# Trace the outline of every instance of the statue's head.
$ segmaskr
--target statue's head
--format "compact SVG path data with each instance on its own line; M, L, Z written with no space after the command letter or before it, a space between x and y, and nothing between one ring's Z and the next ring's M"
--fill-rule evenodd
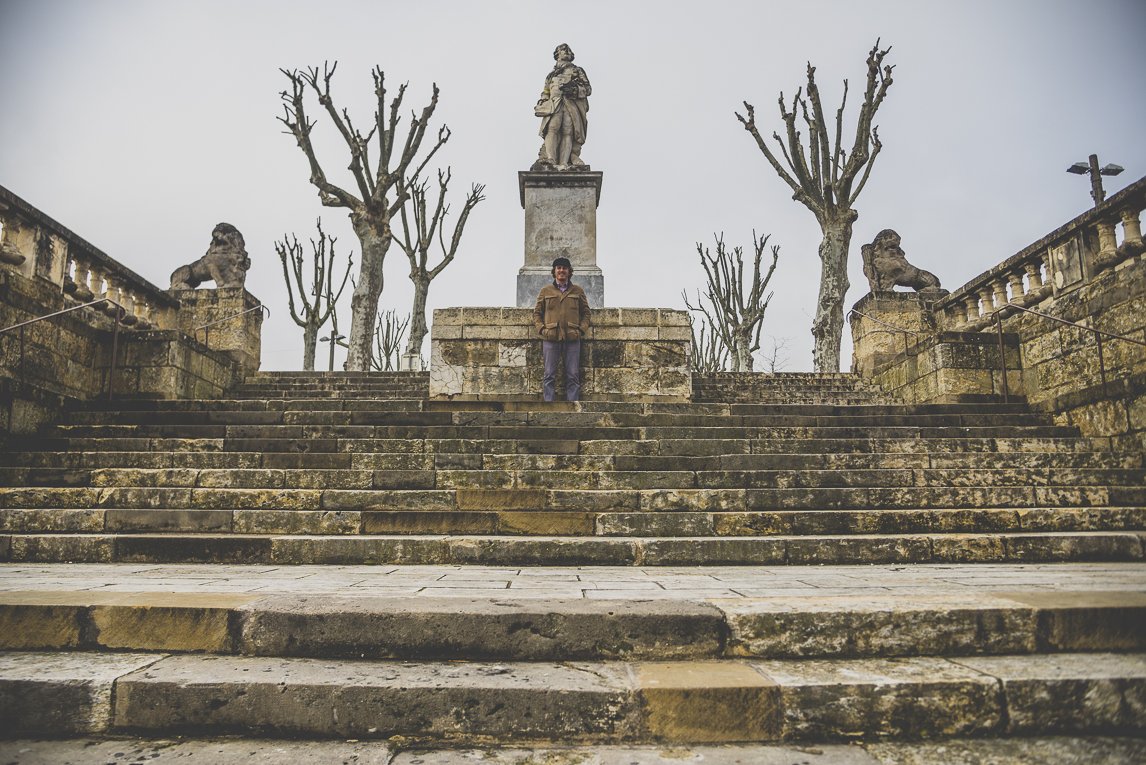
M901 237L894 230L886 229L878 233L872 243L872 245L877 255L884 252L894 252L903 253L900 247Z
M248 254L245 248L245 240L236 227L227 223L219 223L212 232L212 242L207 255L218 254L227 256L234 260L237 266L245 270L250 268L250 262Z
M562 43L555 50L553 56L555 60L560 61L562 56L563 51L566 59L571 62L574 60L574 53L568 44Z

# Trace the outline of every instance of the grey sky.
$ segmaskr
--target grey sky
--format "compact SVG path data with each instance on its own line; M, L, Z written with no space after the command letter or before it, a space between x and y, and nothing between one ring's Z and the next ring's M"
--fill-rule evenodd
M860 198L850 261L848 306L867 292L858 249L884 227L898 230L909 258L954 289L1089 207L1087 179L1063 172L1093 152L1128 171L1107 181L1108 194L1146 174L1146 48L1146 2L1080 2L584 2L573 4L522 2L80 2L0 0L0 183L164 288L174 268L202 256L215 223L229 221L243 232L253 263L247 287L274 312L263 330L263 369L301 368L302 331L289 320L281 271L272 243L288 231L309 239L318 215L343 252L359 249L343 210L320 207L302 154L276 120L286 80L278 70L339 61L333 96L363 126L372 118L371 66L382 65L392 94L409 81L404 112L424 107L435 81L442 91L435 124L448 123L454 136L438 157L453 168L455 210L472 181L487 184L486 199L472 214L458 258L431 287L430 306L511 305L522 256L523 222L515 176L536 158L538 121L531 113L558 42L569 42L594 87L583 159L605 174L598 220L598 262L604 271L607 305L683 307L680 292L703 284L694 244L722 231L728 243L748 246L753 228L782 247L763 335L791 338L789 371L810 371L819 230L811 214L795 201L732 114L745 99L755 105L762 132L781 128L775 99L804 85L806 61L814 63L826 110L835 113L844 78L851 80L850 108L860 100L867 52L880 36L896 79L876 120L885 147ZM412 293L403 252L394 247L388 254L382 308L408 312ZM312 99L320 157L331 179L347 180L345 150Z

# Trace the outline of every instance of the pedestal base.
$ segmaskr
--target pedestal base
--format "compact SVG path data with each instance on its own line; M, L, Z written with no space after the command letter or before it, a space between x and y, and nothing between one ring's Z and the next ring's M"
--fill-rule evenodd
M523 267L517 276L516 307L534 308L540 290L553 282L551 268L537 268ZM604 278L599 268L576 268L571 281L584 290L591 308L598 309L603 308Z
M431 337L430 398L435 399L470 400L540 400L543 370L542 342L532 324L532 311L526 308L466 307L434 310ZM687 312L673 309L609 308L592 312L592 325L581 342L581 396L582 400L659 401L688 402L691 396L691 338ZM564 376L558 375L558 393L562 396Z

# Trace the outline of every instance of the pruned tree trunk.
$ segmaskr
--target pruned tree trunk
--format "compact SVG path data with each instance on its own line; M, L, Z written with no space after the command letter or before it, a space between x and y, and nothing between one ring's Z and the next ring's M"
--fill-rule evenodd
M383 268L385 256L392 239L387 224L383 233L368 216L356 214L351 215L352 225L362 247L360 272L351 299L351 324L348 339L346 369L350 371L366 371L370 369L374 326L376 322L379 300L383 290L384 280Z
M291 83L291 91L281 93L286 116L278 118L288 129L307 158L310 166L310 182L316 187L322 205L349 209L352 226L361 243L361 264L351 303L352 312L346 369L353 371L370 370L373 336L379 301L383 288L383 263L393 238L390 225L392 218L404 205L410 193L410 185L450 136L449 127L441 126L435 145L419 163L415 163L430 119L437 106L439 89L434 85L432 99L419 115L413 113L404 142L398 134L399 113L406 86L402 85L387 109L383 71L377 66L372 73L375 86L376 105L372 127L365 136L355 129L347 109L340 112L333 104L331 82L336 66L324 66L321 87L317 67L304 72L281 70ZM313 91L346 144L351 158L348 167L357 190L356 194L329 181L319 162L310 136L315 124L305 114L304 96L308 89ZM369 154L375 140L377 157L373 162Z
M424 277L420 274L416 275L413 271L411 274L414 290L409 339L407 350L407 355L420 355L422 345L429 330L426 319L426 306L431 277Z
M444 220L450 211L445 199L452 173L448 167L445 173L438 171L439 192L436 205L432 212L427 207L427 182L418 183L416 178L409 181L410 194L407 203L401 209L402 237L396 240L407 256L410 264L410 278L414 286L414 298L407 356L420 356L423 342L428 330L425 312L430 283L454 260L470 212L483 199L484 185L474 184L466 198L448 247L444 240ZM428 255L436 236L443 256L442 261L432 269L428 269Z
M892 66L883 66L883 60L891 48L880 50L878 39L867 60L867 80L850 155L843 145L843 116L848 84L844 79L844 95L836 117L834 140L828 128L814 76L816 67L807 66L807 99L801 96L803 89L798 90L789 111L782 92L779 99L780 114L785 124L785 138L774 132L772 137L779 145L784 162L780 162L760 133L755 123L753 106L746 102L747 118L736 114L777 174L793 191L793 199L805 205L816 217L821 227L823 238L819 251L822 266L820 290L812 332L815 341L814 358L816 372L839 372L843 329L844 301L848 286L847 261L853 224L859 214L852 207L867 180L882 145L872 121L892 82ZM801 117L809 132L807 150L796 127L797 117Z
M750 285L745 285L742 247L726 250L722 235L716 238L716 256L711 255L699 242L696 247L708 280L708 288L704 295L711 307L711 314L698 293L698 305L694 309L684 292L686 308L691 311L703 313L707 322L714 330L714 342L717 335L730 353L732 372L753 371L753 352L759 348L759 339L765 312L774 293L764 293L777 265L779 246L772 246L772 262L766 275L761 278L761 261L769 236L757 237L753 231L754 264Z
M318 335L321 326L315 322L311 321L304 326L304 362L303 367L304 371L314 371Z
M821 273L816 313L812 328L814 339L814 362L816 372L838 372L844 323L845 296L850 285L847 274L847 261L855 213L849 210L842 220L821 221L823 236L819 249L821 264Z
M318 232L318 240L312 239L313 259L309 286L304 275L305 260L302 246L294 235L274 244L280 258L287 287L290 314L295 323L304 328L304 352L303 367L305 371L313 371L319 330L328 319L335 315L335 306L345 287L352 265L352 256L348 256L347 268L337 293L333 289L333 281L336 237L325 235L319 218L316 224ZM296 285L302 316L297 309L294 292Z

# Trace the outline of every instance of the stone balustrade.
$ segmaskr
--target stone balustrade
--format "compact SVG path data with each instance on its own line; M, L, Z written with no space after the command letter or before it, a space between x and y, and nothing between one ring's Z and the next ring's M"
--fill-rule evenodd
M24 277L57 285L69 302L82 304L106 297L122 306L126 313L122 318L122 325L140 330L177 328L179 301L0 185L0 261ZM115 307L105 303L92 309L114 317Z
M1038 304L1051 297L1057 298L1088 285L1103 272L1118 266L1146 250L1141 231L1140 215L1146 204L1146 178L1144 178L955 290L934 305L939 329L962 332L982 330L994 322L992 313L1009 305L1028 307ZM1118 242L1117 229L1121 224L1123 241Z

